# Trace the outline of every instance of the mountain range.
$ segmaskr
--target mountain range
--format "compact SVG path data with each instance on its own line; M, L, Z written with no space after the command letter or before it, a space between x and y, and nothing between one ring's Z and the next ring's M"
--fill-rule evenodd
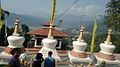
M20 24L25 24L31 27L32 28L36 28L40 27L41 24L48 22L48 20L44 20L49 18L37 17L26 15L21 15L13 13L10 12L9 16L5 18L8 20L6 22L8 27L9 26L14 26L14 24L17 16L18 18L19 16ZM72 29L76 29L78 31L80 29L80 25L83 24L78 21L80 20L73 20L75 19L71 17L73 16L69 17L64 18L66 19L62 19L64 20L60 23L59 24L60 20L56 20L55 23L57 25L60 27L64 28L64 29L68 28ZM93 28L93 22L95 21L88 19L86 19L84 23L85 27L85 30L89 32L92 32ZM98 30L96 31L102 32L106 31L106 29L105 31L106 27L104 23L102 18L98 19L97 20Z
M8 26L14 26L14 24L17 16L19 19L20 24L25 24L29 26L40 26L41 22L42 24L44 20L42 18L42 20L36 17L31 16L27 15L21 15L13 13L10 13L9 16L6 17L7 21L6 22Z

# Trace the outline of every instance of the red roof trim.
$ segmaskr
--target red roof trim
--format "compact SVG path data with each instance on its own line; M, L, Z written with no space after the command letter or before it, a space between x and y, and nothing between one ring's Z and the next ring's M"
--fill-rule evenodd
M49 21L42 24L44 26L50 26L50 25ZM55 27L57 25L52 25Z
M47 36L49 31L49 29L45 28L41 28L43 29L39 29L28 32L27 34L40 35L42 35ZM57 36L61 37L70 36L65 33L61 31L53 29L53 36Z

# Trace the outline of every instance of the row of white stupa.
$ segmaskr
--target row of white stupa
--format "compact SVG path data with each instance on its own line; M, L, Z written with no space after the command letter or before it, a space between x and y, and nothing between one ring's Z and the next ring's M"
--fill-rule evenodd
M116 46L112 45L111 38L112 31L110 28L108 31L108 35L106 41L103 41L105 42L100 44L100 49L101 49L99 53L94 54L95 56L96 57L92 57L92 60L89 55L86 54L85 50L87 46L87 45L86 41L85 43L82 37L83 36L84 28L85 27L81 26L80 34L77 41L73 41L73 50L68 53L68 54L70 61L76 64L79 63L77 64L81 63L85 65L88 65L90 61L91 62L94 62L93 58L94 59L96 59L95 62L96 60L96 64L100 65L99 64L104 61L106 62L106 67L118 67L116 66L120 64L120 60L115 59L115 57L113 53L114 49L115 51L115 47Z
M86 54L85 50L87 46L87 45L86 41L85 43L82 37L83 36L84 28L85 27L81 26L80 34L77 41L73 41L73 50L69 52L68 51L68 56L71 62L77 64L81 64L81 63L85 65L86 65L91 61L90 57ZM117 67L118 64L120 64L120 61L116 59L115 58L113 52L115 48L114 44L113 46L111 40L110 40L111 38L112 30L110 29L109 28L108 36L105 42L100 44L100 50L101 48L100 52L95 55L97 60L97 64L98 64L102 61L104 60L107 64L107 67ZM9 44L5 49L4 51L0 53L0 59L6 60L6 58L8 62L11 56L11 54L10 53L13 48L21 48L21 53L22 53L20 57L21 58L23 58L24 60L24 58L27 54L24 47L22 45L25 39L22 35L21 37L19 33L18 34L19 30L19 21L17 17L15 25L15 29L13 35L9 36L7 39ZM47 55L48 51L52 51L53 52L53 56L55 59L60 61L61 60L60 57L59 57L55 47L57 43L57 40L52 38L44 38L42 41L43 45L42 49L39 50L40 53L43 53L43 57L45 58L49 55L48 54Z

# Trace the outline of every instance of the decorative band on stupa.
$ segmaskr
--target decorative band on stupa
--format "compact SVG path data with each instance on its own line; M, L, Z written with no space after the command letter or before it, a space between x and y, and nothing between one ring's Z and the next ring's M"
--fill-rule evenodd
M8 37L7 39L9 44L4 50L6 53L11 54L11 52L13 49L14 48L20 48L22 54L23 53L26 51L24 47L22 45L25 39L23 36L20 36L19 31L19 19L20 18L16 17L15 27L14 30L13 35L9 36Z
M87 55L85 51L84 51L87 45L84 41L83 37L83 33L85 28L83 25L81 27L80 34L76 42L75 40L73 43L73 49L70 53L72 56L82 58L87 58Z
M4 50L6 53L11 54L11 51L14 49L12 48L6 47ZM25 52L26 51L25 48L20 48L20 50L21 54Z
M110 55L100 52L97 54L97 57L99 57L106 60L116 60L114 55Z
M101 51L98 53L97 52L97 57L107 60L116 60L114 55L113 52L115 48L115 47L116 46L112 45L111 38L112 33L112 29L110 28L108 31L108 35L105 42L100 44Z
M87 56L86 52L81 52L71 51L70 54L75 57L84 58L88 57Z

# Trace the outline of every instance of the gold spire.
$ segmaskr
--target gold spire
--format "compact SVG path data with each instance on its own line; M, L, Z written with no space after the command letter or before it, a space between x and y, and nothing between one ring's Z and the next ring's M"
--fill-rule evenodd
M53 38L52 33L53 26L54 25L50 24L48 36L48 38Z
M52 0L52 9L50 19L50 25L49 29L48 38L53 38L52 31L53 26L54 22L55 12L56 4L56 0Z
M112 30L111 27L108 31L108 35L106 41L108 43L112 42L111 41Z
M93 67L93 62L92 61L88 63L90 64L87 65L87 67Z
M18 34L19 30L19 19L20 18L16 17L15 27L13 35L14 35Z
M20 63L23 64L24 64L24 59L20 59Z
M73 67L77 67L77 65L75 63Z
M30 61L33 61L33 58L31 56Z
M27 61L24 61L24 65L27 66Z
M80 67L83 67L83 64L80 64Z
M84 25L81 25L80 36L79 34L78 40L80 41L84 41L83 37L83 33L85 28Z

